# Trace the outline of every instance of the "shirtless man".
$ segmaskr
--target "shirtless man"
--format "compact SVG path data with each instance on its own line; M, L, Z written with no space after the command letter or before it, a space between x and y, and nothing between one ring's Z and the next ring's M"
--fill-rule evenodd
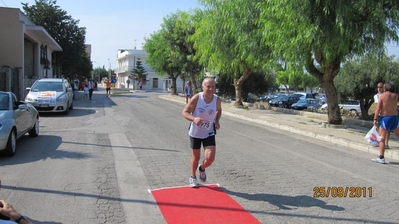
M371 160L374 162L377 162L383 164L385 163L384 153L385 151L385 141L384 137L387 136L388 131L394 131L395 135L399 137L399 122L397 110L398 96L394 91L393 83L385 83L384 86L384 92L379 95L377 107L375 112L374 121L374 125L380 125L379 133L382 138L379 144L379 157Z

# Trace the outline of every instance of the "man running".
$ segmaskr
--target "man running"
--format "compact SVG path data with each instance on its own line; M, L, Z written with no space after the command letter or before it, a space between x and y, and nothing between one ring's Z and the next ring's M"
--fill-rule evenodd
M219 121L222 113L221 100L215 93L215 81L211 78L205 78L202 83L202 88L203 92L196 94L186 105L182 112L183 117L191 122L189 128L190 144L192 151L192 155L190 164L191 168L191 175L189 179L190 185L192 187L197 187L196 171L198 166L200 180L205 183L206 177L205 169L213 163L216 153L216 143L215 138L216 132L220 127ZM204 151L204 159L202 164L198 164L201 156L200 150L202 144Z

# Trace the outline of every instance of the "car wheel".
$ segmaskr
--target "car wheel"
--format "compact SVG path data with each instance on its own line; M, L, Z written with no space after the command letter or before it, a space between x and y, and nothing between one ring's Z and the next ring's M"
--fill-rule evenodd
M15 155L16 151L16 138L14 128L10 133L5 150L3 151L3 155L7 156L11 156Z
M34 126L29 132L29 136L32 137L37 137L39 134L39 119L37 118L36 117Z

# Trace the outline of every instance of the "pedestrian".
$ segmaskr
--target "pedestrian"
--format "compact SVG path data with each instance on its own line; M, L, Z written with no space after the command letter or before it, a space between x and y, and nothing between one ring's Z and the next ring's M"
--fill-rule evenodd
M106 86L106 92L107 96L110 96L111 87L111 83L107 78L105 82Z
M87 85L89 93L89 99L92 100L92 97L94 89L94 83L92 79L90 78L88 81Z
M141 79L139 82L140 91L141 89L142 91L142 86L143 84Z
M130 81L128 78L126 82L127 83L127 87L129 90Z
M84 100L89 98L89 90L88 86L84 86L84 90L83 88L84 94L83 98Z
M196 171L198 166L199 173L199 177L202 182L206 181L206 175L205 170L214 162L216 153L216 143L215 138L216 132L220 127L220 120L222 112L221 104L221 100L215 93L215 81L211 78L205 78L202 83L203 92L196 94L186 105L182 112L183 117L191 122L189 129L190 146L192 150L192 154L190 163L191 169L191 174L189 181L191 187L197 187ZM204 149L204 159L202 164L198 164L201 157L201 144Z
M385 142L384 138L387 136L387 132L393 131L398 138L399 136L399 122L397 110L398 95L394 92L394 88L393 83L384 83L384 92L380 93L378 97L378 101L377 106L374 117L374 125L379 125L379 133L382 138L379 144L379 157L371 160L374 162L377 162L383 164L385 163L384 153L385 151Z
M184 88L184 92L186 99L186 104L187 104L189 99L191 99L192 95L192 88L190 80L189 82L188 80Z
M77 92L79 89L79 80L75 78L74 83L73 81L74 88L72 89L74 89L73 93L74 97L75 100L77 96Z
M377 94L374 95L374 103L377 104L378 104L378 99L380 94L384 92L384 84L383 82L379 82L377 85ZM389 149L389 145L390 133L388 130L387 135L384 139L385 139L385 149Z
M74 82L73 80L70 84L72 89L73 97L74 101L76 98L76 94L75 89L76 91L75 87Z

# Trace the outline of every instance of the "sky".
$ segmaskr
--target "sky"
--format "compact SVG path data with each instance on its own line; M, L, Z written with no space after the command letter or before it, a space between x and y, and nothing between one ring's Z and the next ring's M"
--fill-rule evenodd
M116 63L117 49L141 49L144 42L144 37L148 37L159 30L163 22L163 18L179 10L186 11L202 6L195 0L98 0L57 0L56 4L75 20L79 20L79 27L86 27L86 44L91 44L92 51L91 58L94 68L98 67L102 67L115 69ZM0 0L0 7L20 8L23 12L21 2L31 5L35 4L35 0ZM399 47L395 44L387 44L387 54L399 56Z
M147 37L161 29L161 25L164 17L173 13L177 12L177 10L186 11L201 6L196 0L95 0L57 0L56 4L75 20L79 20L78 27L86 27L86 44L91 44L92 51L91 56L93 63L93 68L102 67L115 69L117 52L118 49L141 49L144 42L144 37ZM35 4L35 0L0 0L0 7L18 8L23 11L21 2L31 5Z

